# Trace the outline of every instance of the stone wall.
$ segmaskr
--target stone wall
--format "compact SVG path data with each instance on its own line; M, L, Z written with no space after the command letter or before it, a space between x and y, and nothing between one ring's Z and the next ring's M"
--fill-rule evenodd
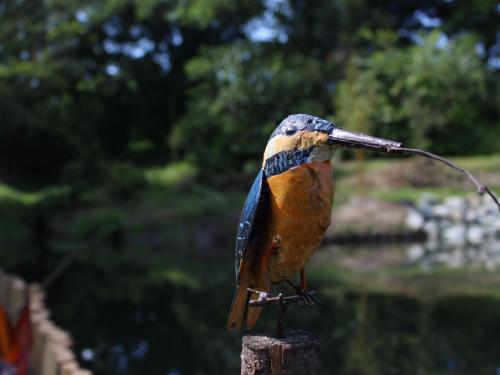
M426 232L427 240L424 244L412 246L408 252L410 259L425 266L442 265L454 268L473 265L493 270L500 268L500 214L490 197L448 197L441 201L427 195L421 198L415 208L409 210L406 220L407 226L416 231L420 230Z

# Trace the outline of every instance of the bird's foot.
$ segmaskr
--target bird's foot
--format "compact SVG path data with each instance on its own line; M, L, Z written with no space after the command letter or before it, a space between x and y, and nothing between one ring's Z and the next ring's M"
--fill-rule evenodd
M316 292L307 290L297 286L289 280L287 280L287 283L294 289L304 305L309 306L320 305L322 304L320 300L316 297Z
M322 304L320 300L316 297L316 293L314 291L302 290L297 292L301 298L301 299L305 305L309 306L320 305Z

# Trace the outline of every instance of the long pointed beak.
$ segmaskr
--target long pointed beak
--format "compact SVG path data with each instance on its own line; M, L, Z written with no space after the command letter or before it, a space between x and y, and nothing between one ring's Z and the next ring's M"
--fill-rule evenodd
M401 147L402 143L371 136L359 133L350 132L340 128L335 128L330 134L328 138L328 144L337 144L341 146L353 148L362 148L372 150L389 152L393 149Z
M389 152L417 154L422 155L441 162L454 169L460 172L472 181L477 188L477 192L481 195L487 194L493 199L500 212L500 202L496 195L485 185L481 184L471 173L448 160L444 158L426 151L410 148L401 147L402 143L370 136L360 133L355 133L346 131L340 128L334 128L329 135L327 143L333 145L338 144L336 145L353 148L361 148L378 151Z

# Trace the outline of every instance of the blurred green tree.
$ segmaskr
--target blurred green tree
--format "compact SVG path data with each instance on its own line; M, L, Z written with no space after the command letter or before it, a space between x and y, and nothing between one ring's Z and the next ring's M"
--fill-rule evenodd
M372 131L447 153L488 152L498 147L489 135L497 130L499 119L498 36L499 14L495 0L448 1L342 0L333 2L325 0L246 0L237 2L225 0L118 0L48 1L6 1L0 5L0 137L0 178L14 180L33 179L54 180L66 169L91 171L97 160L155 164L186 157L199 164L201 170L222 172L255 168L269 132L288 113L307 112L340 120L350 127ZM428 38L422 35L437 28L443 31ZM466 130L473 145L464 150ZM432 45L444 38L448 41L441 49ZM448 139L439 146L431 142L441 137Z
M239 43L226 47L205 49L200 56L187 63L187 76L195 83L189 91L187 112L178 123L171 136L170 143L172 148L183 150L185 156L213 171L240 170L245 162L249 162L246 170L256 170L255 163L260 159L263 143L279 121L287 114L293 112L309 112L324 116L327 89L324 84L326 73L317 60L298 55L286 56L283 52L274 50L271 46L246 43Z
M94 165L96 160L131 160L137 162L165 162L168 158L166 139L174 122L184 111L186 84L184 70L186 61L196 56L200 47L227 43L244 37L240 27L261 10L261 3L254 1L176 1L88 1L12 1L0 5L0 110L3 120L0 124L0 139L10 140L0 147L0 175L4 178L15 180L30 178L54 179L69 162Z
M495 99L497 95L491 91L488 82L494 78L476 53L477 40L468 34L450 40L441 32L435 31L428 35L418 35L419 42L415 45L402 49L382 47L376 52L367 57L359 55L352 58L348 65L346 77L340 84L337 97L338 115L339 120L348 126L393 139L399 139L409 144L447 154L468 154L494 151L500 145L492 136L500 130L498 122L498 111L495 115Z

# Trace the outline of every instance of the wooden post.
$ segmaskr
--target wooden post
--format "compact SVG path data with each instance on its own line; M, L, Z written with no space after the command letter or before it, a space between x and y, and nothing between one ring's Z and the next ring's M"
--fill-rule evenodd
M286 330L283 338L275 338L271 336L261 335L248 335L243 337L243 346L241 356L241 375L315 375L318 361L318 355L322 345L319 338L303 330Z

